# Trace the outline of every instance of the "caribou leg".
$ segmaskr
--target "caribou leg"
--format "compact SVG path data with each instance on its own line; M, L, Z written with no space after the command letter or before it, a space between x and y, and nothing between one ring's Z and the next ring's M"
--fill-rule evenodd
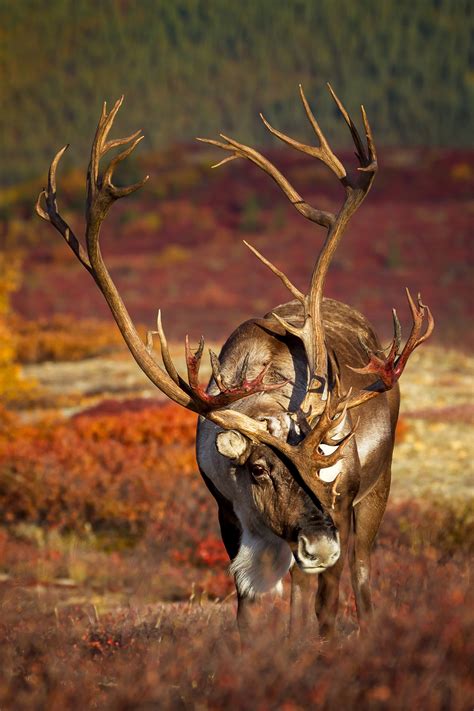
M295 639L300 638L306 628L309 621L309 615L312 591L311 576L301 570L297 565L293 565L290 572L291 576L291 592L290 615L289 637Z
M335 624L339 603L339 592L340 580L343 569L348 546L351 523L351 511L349 507L339 518L337 526L340 538L340 557L337 562L323 573L319 574L318 587L315 604L315 610L319 624L319 633L321 638L327 639L333 636L335 631Z
M241 594L237 591L237 623L240 637L241 649L244 653L249 648L253 637L252 631L254 628L252 620L252 611L251 609L255 602L253 598Z
M372 613L372 604L370 584L371 564L371 554L376 535L385 511L390 489L391 477L391 462L385 468L373 490L359 503L354 507L354 540L350 557L350 565L352 585L355 597L359 628L363 631Z
M231 561L235 558L239 550L242 532L240 524L234 512L232 505L218 490L213 483L200 467L200 472L204 482L208 489L214 497L218 505L218 517L222 540L230 560ZM240 595L237 590L237 623L240 637L242 652L248 645L251 638L251 617L250 610L253 600L247 597Z

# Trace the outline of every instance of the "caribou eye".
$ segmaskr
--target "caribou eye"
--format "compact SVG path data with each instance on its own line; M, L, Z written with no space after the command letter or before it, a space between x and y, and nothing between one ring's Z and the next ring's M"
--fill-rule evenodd
M257 478L264 476L267 472L264 466L263 466L259 464L254 464L251 469L252 474Z

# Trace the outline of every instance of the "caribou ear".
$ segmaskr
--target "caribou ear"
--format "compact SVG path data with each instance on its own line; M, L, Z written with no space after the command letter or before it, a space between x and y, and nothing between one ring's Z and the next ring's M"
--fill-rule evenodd
M242 464L246 461L250 452L250 440L238 431L234 430L227 430L219 433L216 437L216 447L219 453L228 458Z

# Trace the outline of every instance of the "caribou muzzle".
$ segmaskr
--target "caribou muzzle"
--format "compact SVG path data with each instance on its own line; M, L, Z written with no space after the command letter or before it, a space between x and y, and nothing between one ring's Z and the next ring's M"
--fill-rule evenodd
M323 572L336 563L340 555L340 547L339 534L330 532L322 534L320 531L312 533L306 530L298 535L297 547L293 554L296 562L300 569L305 572L311 574L315 574Z

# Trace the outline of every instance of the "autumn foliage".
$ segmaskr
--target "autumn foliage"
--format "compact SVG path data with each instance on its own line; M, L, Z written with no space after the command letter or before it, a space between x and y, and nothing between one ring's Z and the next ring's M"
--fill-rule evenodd
M178 481L193 487L196 471L193 447L196 416L171 405L142 407L128 404L128 408L112 403L104 403L94 412L86 412L67 421L45 419L35 424L20 424L13 414L2 411L2 430L0 436L0 508L2 523L25 522L56 527L62 530L81 532L87 523L95 529L117 527L132 533L144 529L151 519L156 523L162 517L164 501L174 489Z
M288 709L323 708L464 709L472 689L467 662L474 637L472 608L468 603L468 556L473 544L473 519L468 507L441 501L424 505L413 502L391 506L384 521L374 557L373 588L377 611L373 626L364 638L357 638L354 603L347 574L343 580L338 643L319 643L316 626L307 628L307 637L292 644L285 639L289 592L286 580L284 598L263 601L256 623L254 645L240 657L234 624L233 582L227 574L227 556L219 536L215 504L198 475L194 454L195 416L173 405L134 400L121 402L107 401L68 420L47 417L28 424L4 408L0 414L0 589L3 598L0 631L0 704L8 708L133 708L142 703L168 708L229 708Z
M34 320L26 320L18 316L12 317L12 327L15 331L16 347L16 359L19 364L40 363L47 361L67 361L74 362L88 358L107 355L123 348L123 340L114 323L89 319L78 321L72 317L65 314L58 314L49 318L41 318Z
M26 394L29 385L22 376L18 363L18 344L13 324L13 316L11 310L11 296L19 288L21 277L21 259L19 254L0 251L0 398L5 401L9 401L22 395Z

